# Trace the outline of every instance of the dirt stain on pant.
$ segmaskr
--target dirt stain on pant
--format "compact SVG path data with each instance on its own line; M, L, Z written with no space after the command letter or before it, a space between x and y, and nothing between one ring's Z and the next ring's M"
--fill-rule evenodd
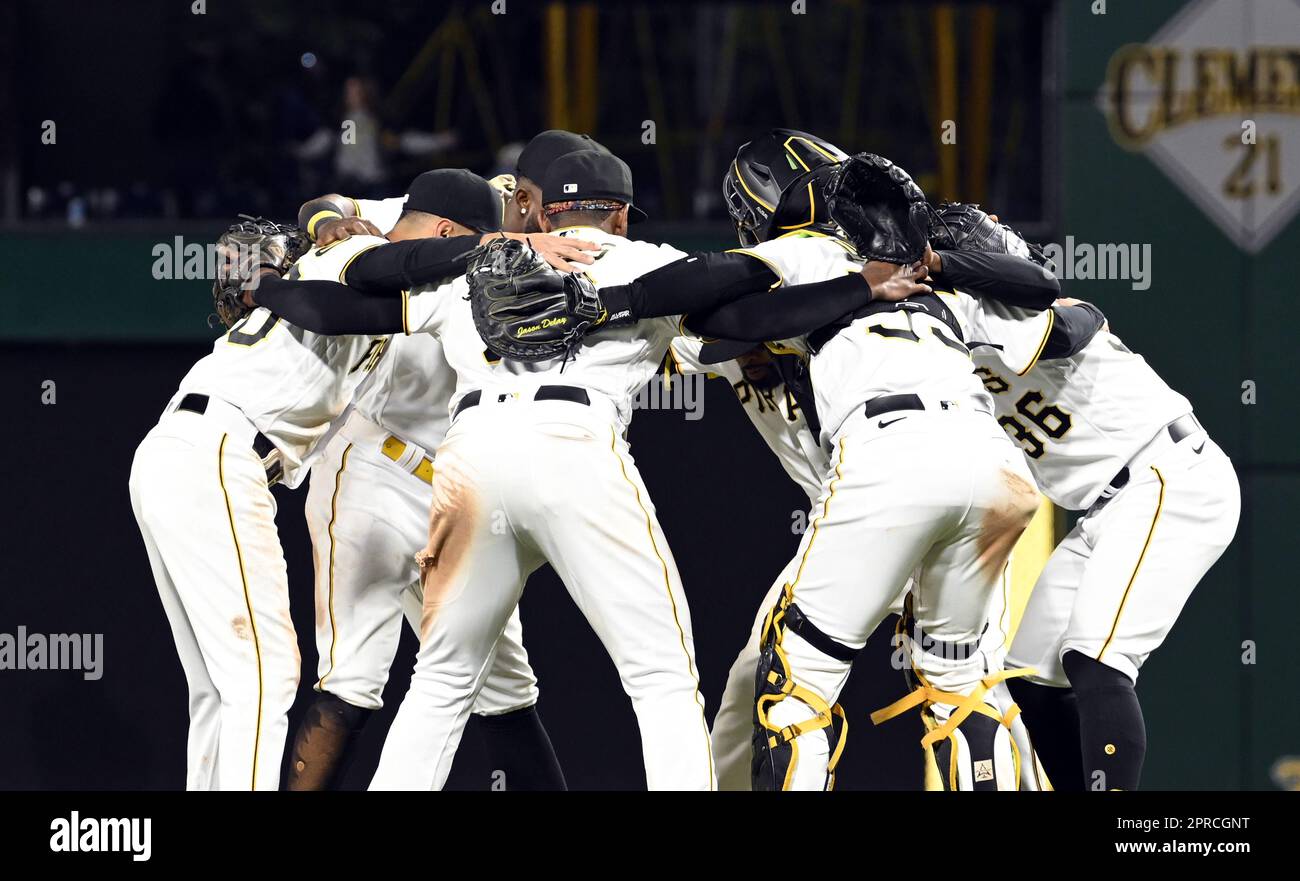
M450 595L460 572L469 557L479 517L478 497L463 475L449 466L436 474L434 484L434 500L431 507L429 537L426 547L416 555L424 597L420 631L423 640L431 630L439 607Z
M981 572L988 578L996 578L1005 566L1016 543L1038 509L1041 497L1033 484L1014 472L1003 469L1001 476L1006 493L1003 503L987 511L983 518L977 539L978 563Z

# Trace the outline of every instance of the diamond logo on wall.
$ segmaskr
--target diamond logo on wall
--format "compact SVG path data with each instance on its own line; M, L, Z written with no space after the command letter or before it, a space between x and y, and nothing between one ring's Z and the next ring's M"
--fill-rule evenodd
M1116 142L1128 150L1144 154L1167 174L1241 249L1254 254L1262 249L1300 211L1300 0L1197 0L1189 3L1145 43L1123 46L1112 56L1097 100Z

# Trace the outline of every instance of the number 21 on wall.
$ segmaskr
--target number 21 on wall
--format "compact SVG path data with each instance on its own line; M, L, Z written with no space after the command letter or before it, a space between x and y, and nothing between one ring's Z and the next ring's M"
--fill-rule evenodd
M1280 135L1270 134L1256 140L1244 141L1243 136L1235 134L1225 139L1224 144L1229 151L1239 148L1243 152L1223 184L1224 193L1230 198L1247 199L1257 195L1257 180L1262 175L1265 192L1270 195L1277 195L1282 190L1281 171L1281 152Z

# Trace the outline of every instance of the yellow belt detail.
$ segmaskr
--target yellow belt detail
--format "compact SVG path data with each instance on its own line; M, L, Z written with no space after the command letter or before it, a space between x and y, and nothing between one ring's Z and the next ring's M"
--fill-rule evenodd
M407 449L407 444L394 436L390 436L382 443L382 453L393 461L398 462ZM427 484L431 485L434 473L432 461L427 457L422 457L420 463L411 473Z

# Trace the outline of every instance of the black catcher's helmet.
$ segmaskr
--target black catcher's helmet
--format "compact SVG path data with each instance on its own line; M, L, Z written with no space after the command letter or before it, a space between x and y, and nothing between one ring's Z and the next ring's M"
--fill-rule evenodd
M743 145L728 169L723 182L724 200L742 245L746 247L800 228L829 232L835 229L827 211L821 185L830 170L848 155L831 143L808 133L790 129L773 129Z

